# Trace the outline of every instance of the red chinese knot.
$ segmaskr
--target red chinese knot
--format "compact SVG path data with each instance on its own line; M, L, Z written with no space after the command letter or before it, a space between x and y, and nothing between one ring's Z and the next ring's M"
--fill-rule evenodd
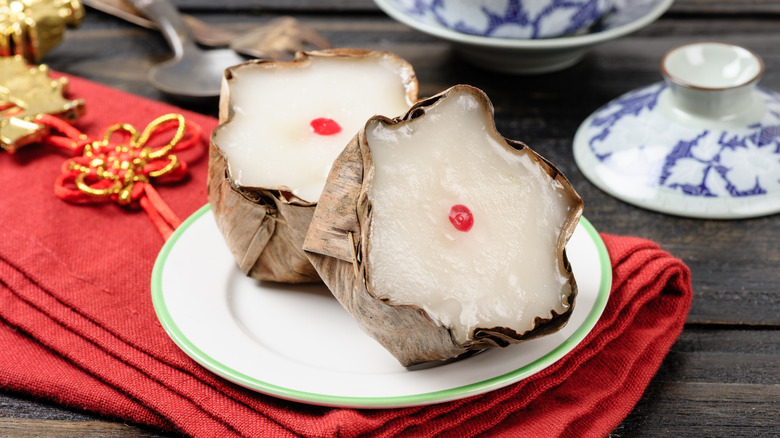
M181 114L168 114L153 121L140 134L133 126L126 124L115 124L104 129L102 140L91 141L82 134L75 138L71 127L64 137L50 137L48 142L59 146L71 141L71 148L79 155L66 161L61 174L55 184L55 194L66 201L79 204L113 201L123 206L133 206L138 205L146 211L162 235L167 238L181 222L152 187L152 181L178 181L187 175L187 165L172 153L189 148L201 140L201 127L191 122L187 123ZM156 146L149 145L151 139L176 129L167 144ZM58 126L60 132L68 131L68 127ZM120 137L118 142L112 141L112 137Z

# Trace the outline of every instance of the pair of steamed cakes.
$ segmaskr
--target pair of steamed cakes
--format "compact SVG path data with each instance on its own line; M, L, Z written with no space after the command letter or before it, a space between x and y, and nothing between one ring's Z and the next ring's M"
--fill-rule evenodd
M217 224L242 271L255 279L296 283L322 280L365 332L382 344L404 366L456 357L471 351L507 345L554 332L564 326L573 309L576 287L564 250L582 212L582 201L558 169L521 142L504 139L495 129L492 106L484 92L461 84L425 100L417 100L417 83L412 66L392 53L342 49L299 54L293 62L249 62L227 70L220 105L220 125L213 133L210 155L209 198Z

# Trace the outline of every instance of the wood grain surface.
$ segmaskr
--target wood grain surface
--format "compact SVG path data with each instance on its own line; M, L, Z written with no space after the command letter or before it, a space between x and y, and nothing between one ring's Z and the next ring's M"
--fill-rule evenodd
M610 197L587 181L572 160L572 138L580 123L597 108L628 91L662 80L657 68L663 53L680 44L702 40L726 41L750 48L763 57L767 69L760 86L780 91L780 0L678 0L664 17L637 33L594 47L579 64L564 71L540 76L516 76L491 73L462 61L446 42L426 36L388 18L368 0L257 0L179 0L174 3L204 21L229 30L248 30L283 13L293 15L315 28L335 46L390 50L405 58L416 68L423 96L432 95L452 85L465 82L485 90L495 104L497 129L506 137L521 140L551 160L567 175L585 201L585 215L599 231L650 238L691 267L695 295L686 327L637 407L611 435L618 437L780 437L780 263L780 215L747 220L718 221L677 218L637 208ZM166 100L146 82L146 68L169 57L168 48L160 34L131 25L89 8L81 28L67 32L66 40L43 59L52 68L154 99ZM148 437L168 435L106 419L14 393L0 393L0 436L93 436ZM216 107L204 106L193 109L216 116Z

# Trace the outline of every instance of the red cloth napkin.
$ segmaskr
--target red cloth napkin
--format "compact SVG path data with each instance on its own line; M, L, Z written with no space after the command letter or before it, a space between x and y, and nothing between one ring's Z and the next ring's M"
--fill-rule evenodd
M630 412L683 327L692 296L688 267L646 239L603 235L614 269L613 289L605 313L590 335L570 354L538 374L503 389L462 400L423 407L367 410L318 407L282 400L240 388L208 372L180 351L164 332L155 315L150 296L150 277L154 261L164 241L143 211L126 211L114 204L71 205L55 197L52 187L67 156L48 147L31 145L13 154L0 155L0 387L118 419L194 436L423 436L438 435L458 437L480 434L517 436L605 436ZM70 98L86 98L88 114L75 125L90 136L97 136L104 125L125 121L141 128L158 116L178 111L202 126L207 137L217 120L72 77ZM189 155L191 178L181 184L156 186L161 196L182 219L206 203L206 138L200 154Z

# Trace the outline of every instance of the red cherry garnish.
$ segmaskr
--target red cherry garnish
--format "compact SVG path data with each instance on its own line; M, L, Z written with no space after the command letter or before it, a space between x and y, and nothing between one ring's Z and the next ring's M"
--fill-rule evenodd
M459 204L451 207L449 215L449 219L452 224L458 231L467 232L472 228L474 221L473 215L468 207Z
M333 135L339 133L342 129L340 125L334 120L329 118L317 118L312 120L310 124L311 127L316 134L325 136L329 135Z

